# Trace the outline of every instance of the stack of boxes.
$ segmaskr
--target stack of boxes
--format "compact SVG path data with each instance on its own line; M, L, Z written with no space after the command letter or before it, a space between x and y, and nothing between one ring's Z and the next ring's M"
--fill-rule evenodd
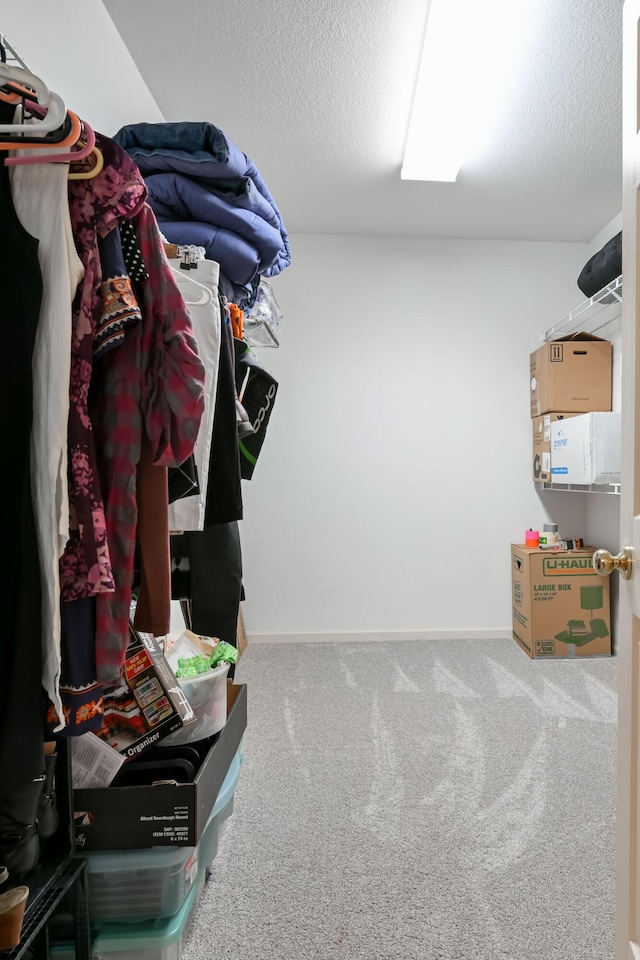
M620 415L611 412L612 392L612 344L587 333L578 333L569 337L546 343L530 356L531 415L533 419L533 479L537 482L549 481L570 484L618 483L620 479Z
M620 483L620 415L612 412L612 343L586 333L577 334L545 344L532 354L530 367L531 413L533 424L533 477L536 482L550 481L566 484ZM611 655L609 581L597 576L592 566L593 547L567 551L550 551L513 544L511 557L512 585L513 639L533 659ZM582 531L560 530L563 535L581 535Z
M569 337L547 343L531 354L531 416L533 420L533 479L538 483L545 481L570 484L620 483L620 413L611 413L611 343L587 333L576 333Z
M195 908L216 855L221 828L233 812L235 792L242 766L242 742L247 722L247 686L227 681L227 714L225 726L215 736L178 746L155 746L123 767L111 787L74 789L75 851L87 859L94 956L109 960L180 960ZM51 960L73 960L73 944L54 933Z

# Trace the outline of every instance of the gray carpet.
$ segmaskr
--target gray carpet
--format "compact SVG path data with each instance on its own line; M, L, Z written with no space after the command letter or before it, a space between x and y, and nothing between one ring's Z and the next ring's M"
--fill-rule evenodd
M470 960L606 960L613 957L615 777L616 663L612 660L532 662L510 641L416 642L252 646L241 664L240 679L249 682L250 714L235 813L225 826L212 878L205 889L183 960Z

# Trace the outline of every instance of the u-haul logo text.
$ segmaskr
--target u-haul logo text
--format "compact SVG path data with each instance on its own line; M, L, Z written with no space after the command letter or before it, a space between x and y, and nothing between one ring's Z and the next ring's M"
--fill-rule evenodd
M595 573L592 566L592 561L590 557L582 557L578 558L547 558L543 559L543 575L549 577L583 576Z

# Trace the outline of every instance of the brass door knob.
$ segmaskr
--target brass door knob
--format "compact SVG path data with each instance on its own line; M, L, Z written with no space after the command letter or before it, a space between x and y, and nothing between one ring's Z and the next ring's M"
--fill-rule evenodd
M594 553L592 562L595 572L601 576L609 576L613 570L618 570L622 578L626 580L630 579L632 575L633 552L631 547L624 546L618 555L612 555L611 552L605 549L599 549Z

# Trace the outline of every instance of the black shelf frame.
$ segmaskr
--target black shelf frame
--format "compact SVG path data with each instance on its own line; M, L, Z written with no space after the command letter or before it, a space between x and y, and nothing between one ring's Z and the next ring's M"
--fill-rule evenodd
M91 932L88 893L88 876L85 859L73 860L75 849L75 834L73 820L73 798L70 742L64 737L57 741L56 795L59 818L59 829L44 847L42 863L24 879L30 891L24 918L20 945L11 950L0 952L0 960L48 960L49 953L48 923L66 899L74 920L76 953L76 960L91 960Z
M20 944L12 950L1 954L2 960L17 960L28 957L34 960L49 960L49 921L66 899L69 904L74 920L75 954L76 960L91 960L92 954L91 945L92 941L89 911L88 886L88 874L85 860L75 860L70 862L61 870L56 870L48 883L38 891L35 897L29 903L25 917Z

